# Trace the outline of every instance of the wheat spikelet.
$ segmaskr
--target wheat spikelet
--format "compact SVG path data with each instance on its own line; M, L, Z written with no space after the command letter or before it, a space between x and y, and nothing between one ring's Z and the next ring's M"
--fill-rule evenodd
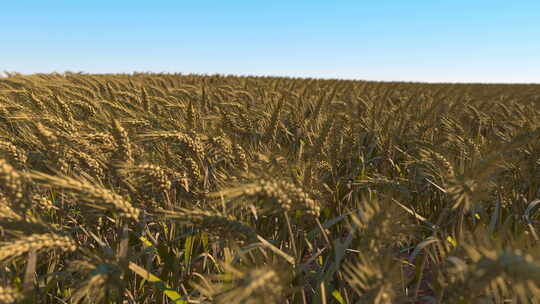
M75 100L79 100L84 102L88 104L93 104L93 101L97 98L95 97L91 97L83 93L76 90L66 90L63 86L63 90L55 92L48 95L56 95L54 94L60 95L64 98L71 101Z
M65 176L60 177L48 175L38 172L33 172L26 175L32 179L38 181L48 186L57 187L70 191L80 197L91 201L87 202L86 204L95 208L106 210L111 209L120 213L121 216L137 220L141 211L133 206L119 195L107 189L102 188L87 181L81 178L79 180Z
M118 120L114 120L113 122L112 135L115 141L116 146L116 150L112 158L113 161L129 163L134 162L131 142L128 134L126 130L122 126Z
M187 108L186 119L188 128L190 129L194 129L195 128L196 120L196 114L197 116L192 100L190 100Z
M222 117L221 122L221 129L231 134L243 134L246 132L232 116L231 114L225 111L221 111L220 113Z
M33 92L28 92L27 95L30 101L31 100L33 102L36 108L39 112L45 112L46 110L46 108L42 100L36 96Z
M88 170L91 175L99 179L104 177L104 171L100 162L90 155L82 151L79 151L72 149L68 152L70 156L78 160L78 163L74 170L80 169L78 170Z
M454 267L450 267L447 275L443 284L449 291L463 291L467 292L473 301L485 292L499 300L512 295L521 303L540 303L540 296L537 295L540 290L540 265L537 260L528 254L525 254L519 250L489 248L480 244L463 246L468 257L471 261L467 263L456 257L449 257ZM459 300L463 292L451 293L450 300Z
M82 118L95 117L97 116L97 110L95 106L89 103L81 101L71 101L71 104L79 108L82 113Z
M22 168L26 165L27 157L25 153L17 148L16 146L9 142L0 140L0 155L3 155L7 160L11 161L13 165L20 169L21 168Z
M75 135L88 142L88 144L101 150L104 152L114 151L113 150L115 147L115 139L111 134L103 132L96 133L91 133L87 134L81 133Z
M70 108L67 103L62 100L59 95L54 95L55 100L58 105L59 106L64 119L69 123L73 122L74 120L73 114Z
M231 143L225 136L221 135L221 136L210 137L206 142L206 147L205 151L206 157L212 161L217 161L231 158L233 152L233 148Z
M93 89L95 89L88 81L84 81L87 79L85 78L76 78L72 77L71 79L74 80L80 84L75 85L71 84L65 84L64 82L63 86L67 91L72 92L70 91L75 91L79 94L83 95L91 99L93 99L97 98L97 96L94 91ZM92 89L87 88L89 85Z
M9 304L16 303L21 300L23 299L23 295L14 288L6 286L0 286L0 303L3 304Z
M480 155L480 147L477 142L476 142L472 139L468 137L464 138L464 144L468 147L471 152L467 153L468 154L473 154L471 155L476 156Z
M53 129L58 129L56 130L61 131L63 130L64 132L71 133L76 132L76 128L74 124L66 120L64 120L55 116L51 116L53 117L47 117L42 120L48 124L46 125Z
M148 93L145 87L142 87L141 90L141 102L143 106L144 111L147 112L149 111L150 107L150 100L148 94Z
M66 147L60 144L57 136L40 123L36 124L36 125L36 134L38 138L45 147L46 151L45 152L47 159L46 163L52 167L56 167L62 173L66 174L70 166L66 160Z
M0 106L0 122L6 126L3 127L9 126L9 118L10 114L6 106ZM7 103L7 99L5 99L5 100L0 97L0 103Z
M394 244L402 244L407 242L410 236L406 231L411 228L407 216L395 205L388 202L362 200L360 211L351 217L352 221L360 230L361 239L356 244L362 248L367 248L374 253L379 254Z
M317 162L314 167L315 172L320 176L324 176L327 174L331 174L332 172L332 167L328 161L323 160L318 162Z
M106 84L105 83L107 93L110 100L114 100L115 96L115 93L116 89L111 81L107 81Z
M53 233L48 233L44 234L36 234L30 235L8 243L4 242L0 243L0 261L19 256L31 250L37 251L50 248L59 248L65 251L73 251L77 249L77 245L75 241L69 237L60 235Z
M38 194L34 194L32 197L32 205L44 210L51 210L53 209L57 210L60 209L56 206L54 204L51 200L51 199L45 196Z
M336 118L336 122L332 130L331 140L329 145L330 155L330 162L334 168L337 168L340 156L342 152L343 141L344 127L347 121L347 116L342 114L341 114L337 120Z
M156 86L151 85L147 85L146 88L148 92L149 93L153 96L151 97L157 97L161 98L166 99L168 94L162 89Z
M141 136L144 140L147 138L153 140L166 140L176 145L179 149L187 157L191 157L195 159L203 159L205 155L205 149L204 145L199 137L194 134L189 135L184 133L178 132L157 132L145 134Z
M279 101L275 108L270 121L267 126L267 128L266 132L263 137L263 141L266 142L274 141L278 127L279 117L283 107L284 102L284 98L282 97Z
M254 103L255 98L254 97L249 91L244 90L240 89L242 90L235 90L235 94L236 94L238 98L243 99L250 102L248 103Z
M440 136L442 142L445 147L457 149L459 151L463 151L463 137L466 133L459 123L450 117L444 115L439 122Z
M128 91L120 91L116 93L116 97L119 98L123 98L123 99L128 101L129 102L133 105L136 105L140 103L139 98L137 95Z
M504 118L508 118L513 116L511 112L510 107L513 104L505 102L497 102L496 106L497 105L500 108L502 115Z
M149 99L152 103L152 109L158 109L158 110L171 104L172 103L168 100L170 99L154 96L150 96ZM153 113L158 116L160 115L162 115L158 112Z
M100 100L99 103L100 109L101 107L103 111L106 111L110 113L115 117L120 117L125 116L130 117L134 117L134 115L126 108L119 104L106 100Z
M19 202L23 196L22 182L22 178L18 172L10 165L4 160L0 158L0 194L4 193L3 194L9 198L15 203Z
M398 276L392 264L387 261L383 263L378 263L364 254L358 254L356 263L348 263L344 266L343 273L348 284L359 297L358 303L392 304L396 295L394 289L394 284L393 280Z
M277 208L281 211L301 210L305 211L307 215L318 217L320 213L320 207L318 203L309 197L309 195L300 188L289 182L280 180L262 180L252 184L244 185L243 187L231 189L223 191L216 195L222 194L227 197L235 197L245 195L245 196L254 198L263 203L263 207L270 208L270 210Z
M244 150L239 144L235 144L233 147L232 153L234 161L234 166L245 172L249 169L248 165L247 158L246 154Z
M192 184L198 184L202 179L203 178L200 166L197 163L194 159L190 158L183 158L181 161L182 164L188 177Z
M13 209L9 207L9 203L7 202L6 198L0 195L0 219L2 219L21 220L23 218L17 214Z
M435 169L442 168L442 175L446 177L450 177L451 178L455 176L455 172L453 167L449 160L442 154L432 150L423 148L418 152L422 161L426 163L430 163L431 161L435 161Z
M187 89L181 88L171 89L171 93L176 96L181 97L193 98L191 91L190 91Z
M334 117L329 117L325 122L322 127L321 131L318 134L318 136L316 140L311 149L311 154L316 155L320 154L322 149L325 145L335 121Z
M25 82L20 80L18 82L16 79L12 78L10 79L2 79L0 83L1 84L5 87L9 89L13 89L18 90L24 88L26 84Z
M172 220L195 226L197 228L222 237L233 237L241 239L256 239L256 232L248 225L238 220L233 217L210 211L195 208L193 209L159 210L157 212L166 218Z
M167 168L166 173L168 177L171 182L171 187L175 189L182 189L186 192L190 192L190 179L187 174L188 173L182 172L180 172Z
M9 100L11 100L20 105L27 103L28 98L28 94L24 88L21 89L13 90L4 90L0 91L2 95L3 94L7 95Z
M274 269L267 267L258 268L242 271L230 265L225 265L226 274L213 276L213 281L218 282L213 284L207 284L207 286L195 285L201 292L209 297L215 303L229 303L233 304L246 303L262 303L259 301L264 301L264 303L279 303L284 299L282 298L284 290L281 280L278 274Z
M325 94L320 94L320 97L317 103L313 112L313 121L317 122L319 118L321 111L325 105L327 103L332 101L337 91L337 86L334 86L328 98L327 99Z
M140 182L150 183L154 186L158 193L166 192L170 189L172 184L170 180L167 175L165 170L159 166L151 164L138 164L140 165L135 165L121 169L124 174L129 174L133 175L133 179Z
M70 270L80 275L84 276L82 280L76 284L70 299L73 303L105 303L111 300L120 300L119 292L121 289L124 283L122 279L122 272L118 264L98 258L97 261L84 261L80 260L70 263Z

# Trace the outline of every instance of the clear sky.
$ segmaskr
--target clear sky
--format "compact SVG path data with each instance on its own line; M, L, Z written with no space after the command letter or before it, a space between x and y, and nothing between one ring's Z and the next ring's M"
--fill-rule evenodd
M94 73L167 72L210 74L262 75L373 80L447 82L540 82L540 0L501 1L497 0L425 0L321 1L193 0L189 1L57 0L5 0L0 2L0 71L27 73L65 71Z

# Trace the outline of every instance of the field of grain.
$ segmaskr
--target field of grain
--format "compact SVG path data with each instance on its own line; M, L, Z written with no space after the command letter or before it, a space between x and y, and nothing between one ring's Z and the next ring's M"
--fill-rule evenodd
M540 303L540 166L540 85L435 84L256 77L212 76L144 73L105 75L67 73L61 74L10 75L0 79L0 303L348 303Z

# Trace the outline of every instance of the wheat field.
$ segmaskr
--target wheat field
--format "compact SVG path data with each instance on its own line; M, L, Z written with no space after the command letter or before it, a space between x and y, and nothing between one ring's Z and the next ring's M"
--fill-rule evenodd
M20 75L13 72L0 80L0 303L361 303L540 303L540 221L540 85L435 84L212 75L153 74L145 73L98 75L78 73Z

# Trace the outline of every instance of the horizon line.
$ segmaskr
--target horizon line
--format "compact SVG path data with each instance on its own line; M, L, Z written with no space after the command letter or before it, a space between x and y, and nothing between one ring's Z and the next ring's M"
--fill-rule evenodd
M372 80L356 78L349 78L345 77L341 78L337 77L311 76L299 76L262 74L245 74L223 73L214 73L174 72L166 71L156 72L152 71L110 72L88 72L80 71L76 72L67 70L63 72L52 71L54 72L39 72L27 73L8 71L0 72L0 79L20 75L24 76L41 75L49 75L58 74L64 76L68 74L91 75L135 75L139 74L160 75L196 76L210 77L213 76L232 77L243 78L271 78L315 80L325 80L346 81L359 82L392 83L438 84L471 85L540 85L540 82L492 82L488 81L484 82L472 81L436 81L414 80Z

